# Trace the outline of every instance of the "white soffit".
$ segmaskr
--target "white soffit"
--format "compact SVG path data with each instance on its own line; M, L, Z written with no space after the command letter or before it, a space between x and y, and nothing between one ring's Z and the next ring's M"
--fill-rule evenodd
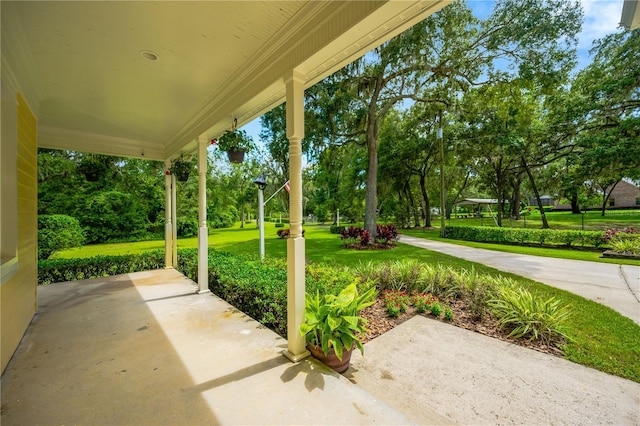
M629 30L633 30L640 27L640 0L624 0L621 18L621 24Z
M13 2L3 0L0 4L2 19L2 76L23 93L38 118L38 146L163 160L185 150L192 150L199 136L215 137L229 127L234 117L242 125L284 101L284 78L294 70L305 75L309 86L444 6L448 1L284 1L138 2L134 1L112 2L77 1L63 2ZM150 60L148 51L158 55L158 60Z

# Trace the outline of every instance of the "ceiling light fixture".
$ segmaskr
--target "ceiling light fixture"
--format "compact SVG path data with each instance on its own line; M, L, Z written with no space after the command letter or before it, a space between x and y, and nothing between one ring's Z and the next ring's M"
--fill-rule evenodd
M159 58L159 56L155 53L151 51L147 50L142 50L138 53L145 59L151 61L157 61Z

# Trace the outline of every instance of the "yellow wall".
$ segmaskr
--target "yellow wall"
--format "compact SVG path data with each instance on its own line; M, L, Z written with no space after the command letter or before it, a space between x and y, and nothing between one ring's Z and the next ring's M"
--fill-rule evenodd
M16 273L3 284L0 289L0 303L1 315L0 332L1 336L0 361L3 372L18 345L32 318L37 308L37 160L36 119L22 97L18 94L17 127L17 170L18 236L18 257L19 267ZM12 143L15 141L7 141L3 140L2 143Z

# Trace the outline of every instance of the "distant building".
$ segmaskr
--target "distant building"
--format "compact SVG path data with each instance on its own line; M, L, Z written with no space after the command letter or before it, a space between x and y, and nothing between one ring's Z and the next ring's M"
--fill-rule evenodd
M540 199L543 207L544 206L555 206L558 204L556 200L551 196L547 195L544 195L540 197ZM536 206L539 204L538 203L535 197L531 197L529 200L529 205L532 206Z
M611 187L607 188L607 195L610 191L610 195L608 201L608 207L614 207L618 208L629 207L640 207L640 188L632 183L622 180L611 191Z

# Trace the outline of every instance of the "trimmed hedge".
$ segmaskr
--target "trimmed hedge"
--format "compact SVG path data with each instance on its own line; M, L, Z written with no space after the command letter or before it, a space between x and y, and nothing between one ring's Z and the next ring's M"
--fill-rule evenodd
M287 268L285 260L267 259L262 262L256 258L231 254L209 249L209 290L254 319L286 338L287 310ZM91 258L44 260L39 262L38 284L43 285L59 282L89 279L148 270L164 268L164 250L157 250L135 255L107 256L99 256ZM312 264L306 266L306 291L336 294L356 279L352 273L326 265ZM192 280L197 281L197 249L184 249L178 251L178 270Z
M604 243L603 237L605 232L599 231L561 230L518 228L482 227L460 226L446 226L446 238L483 242L514 244L522 244L549 245L591 247L600 248Z
M55 259L39 260L38 265L38 285L46 285L59 282L82 280L163 268L165 264L164 250L155 250L139 254L108 256L97 256L89 258L65 259ZM178 251L178 269L186 275L197 276L197 249L184 249Z
M209 254L209 289L214 293L235 307L285 338L287 334L287 274L285 261L267 258L262 262L256 258L234 255L227 253L214 251ZM307 292L315 293L317 289L322 294L329 293L336 294L345 287L356 279L354 274L325 265L306 265L306 288Z

